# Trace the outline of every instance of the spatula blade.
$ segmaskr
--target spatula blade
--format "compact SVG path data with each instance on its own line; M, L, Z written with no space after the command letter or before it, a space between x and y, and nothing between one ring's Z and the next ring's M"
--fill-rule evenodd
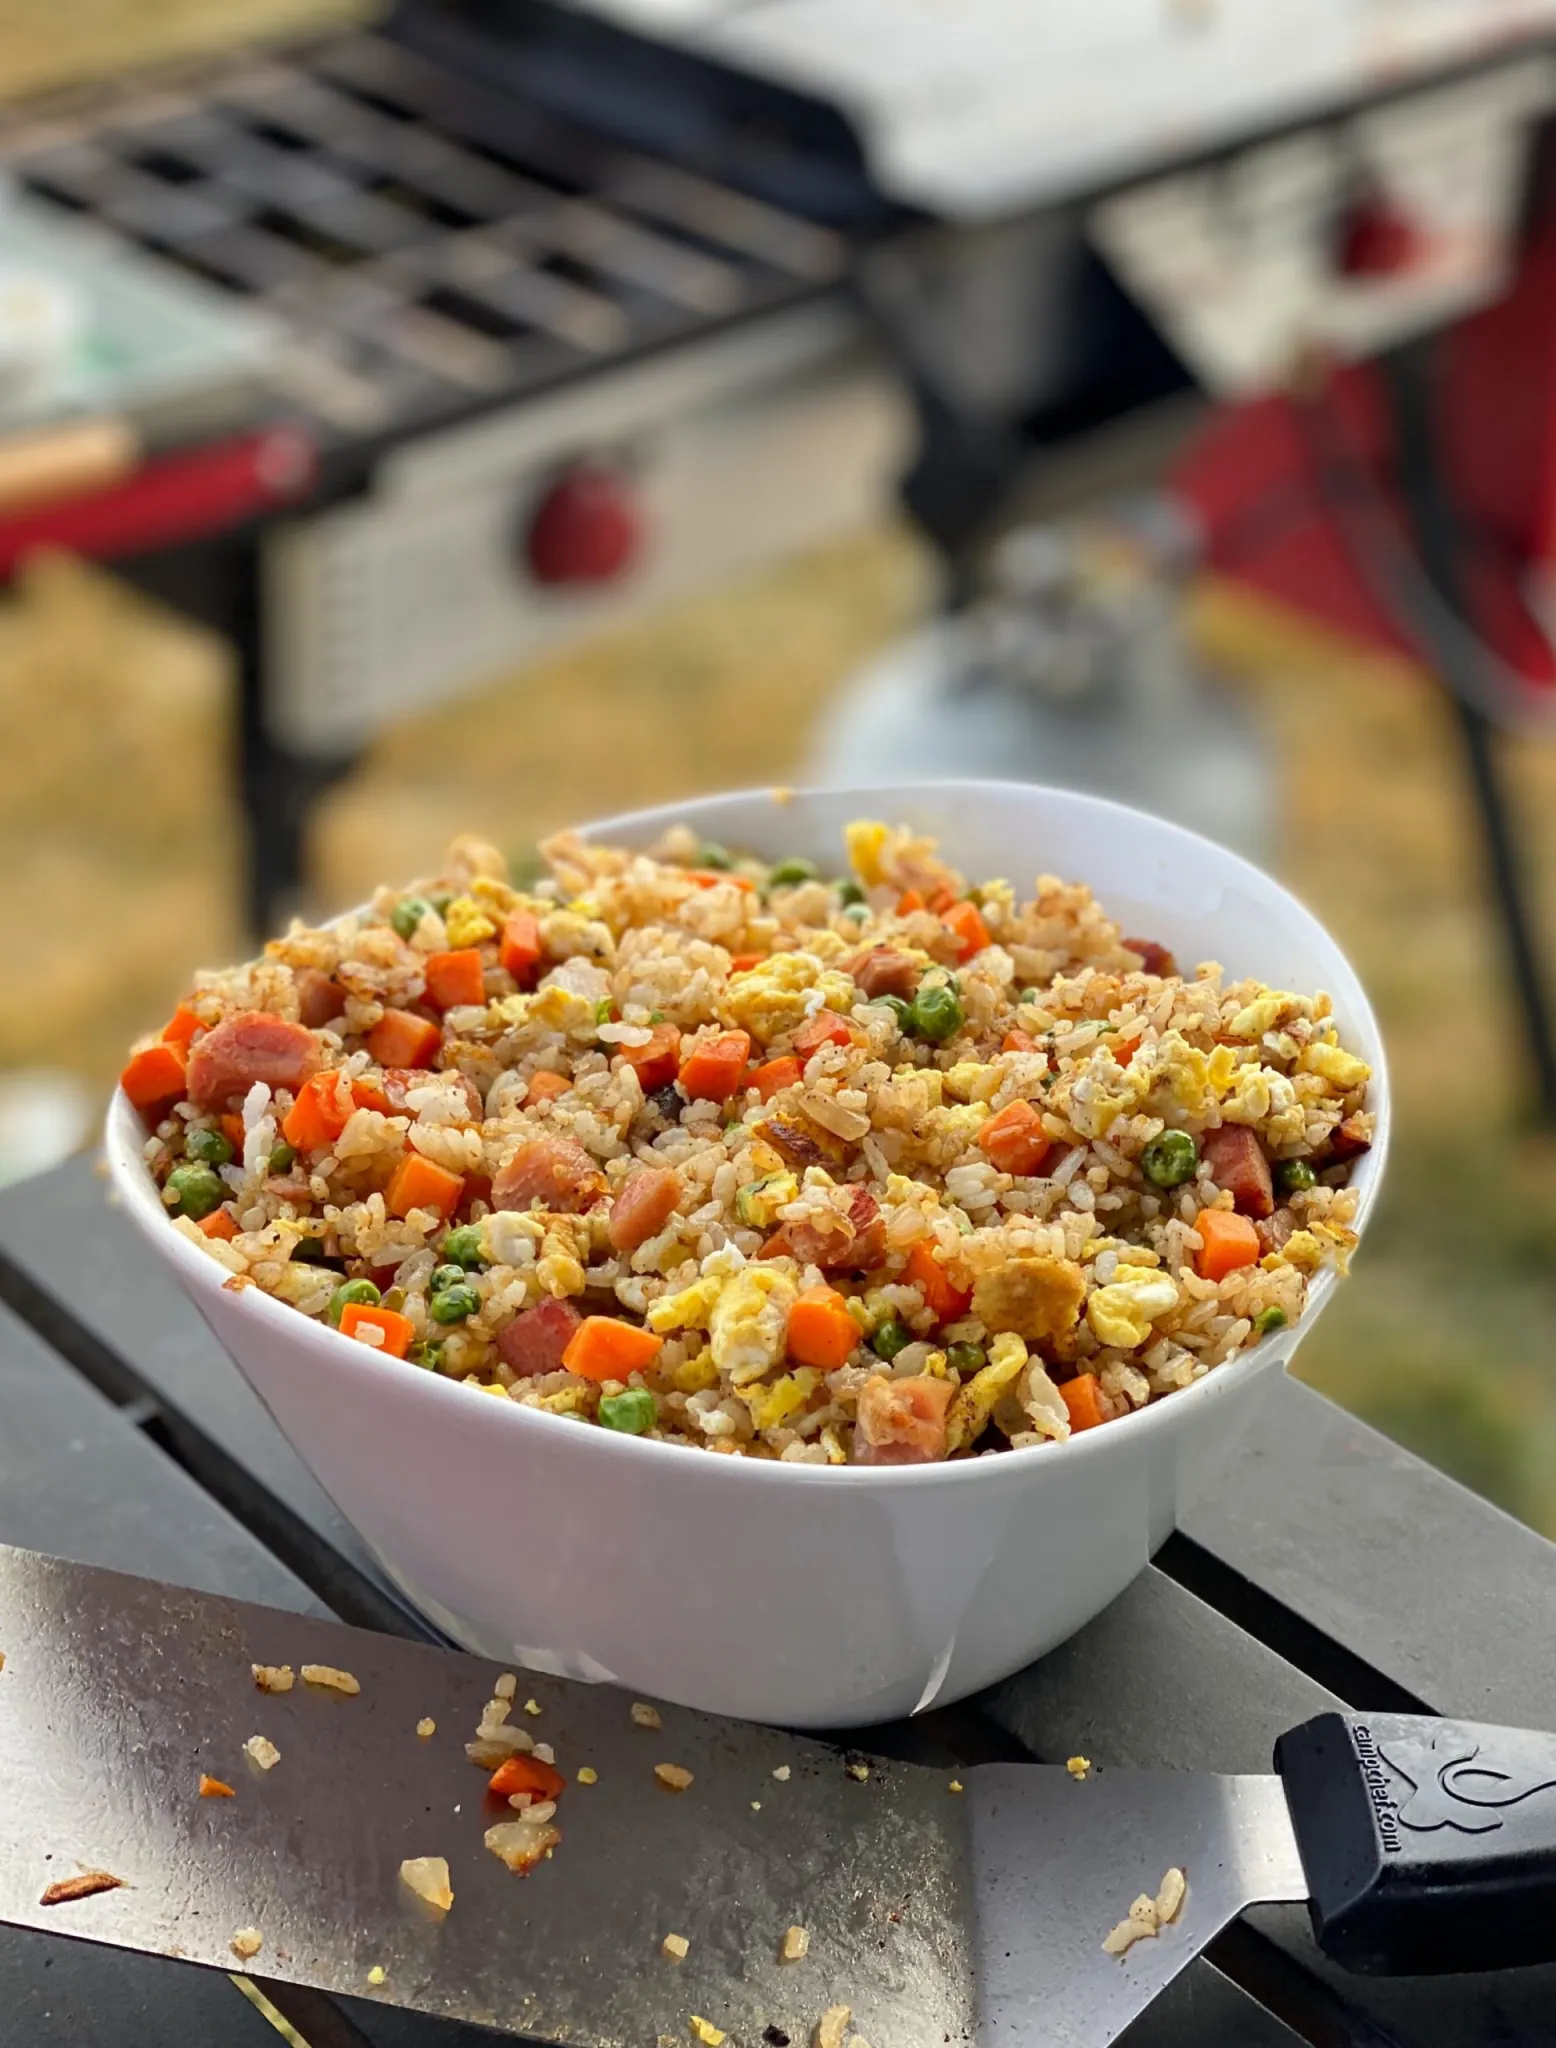
M623 1693L520 1673L512 1721L551 1747L568 1785L559 1803L560 1847L527 1877L514 1876L482 1845L485 1828L512 1815L465 1756L498 1670L460 1654L0 1548L0 1920L451 2017L574 2048L642 2048L659 2037L685 2042L696 2014L746 2048L783 2035L800 2048L827 2007L848 2005L854 2030L882 2048L927 2048L983 2040L1056 2048L1108 2042L1244 1903L1303 1894L1279 1789L1263 1781L1110 1772L1085 1783L1031 1765L948 1773L857 1757L823 1744L665 1706L658 1731L635 1726ZM1118 1962L1101 1954L1102 1935L1172 1862L1187 1868L1190 1890L1181 1923ZM256 1690L253 1664L343 1667L362 1688L350 1699L299 1682L283 1696ZM434 1915L399 1880L402 1858L445 1856L455 1904ZM45 1906L46 1888L88 1870L108 1871L122 1888ZM249 1762L242 1745L258 1733L281 1753L268 1772ZM693 1773L685 1791L668 1791L654 1773L661 1762ZM253 1958L236 1957L231 1938L250 1927L264 1940ZM803 1961L780 1956L789 1926L809 1935ZM232 1785L235 1797L200 1797L201 1772ZM670 1933L690 1943L682 1962L661 1952Z

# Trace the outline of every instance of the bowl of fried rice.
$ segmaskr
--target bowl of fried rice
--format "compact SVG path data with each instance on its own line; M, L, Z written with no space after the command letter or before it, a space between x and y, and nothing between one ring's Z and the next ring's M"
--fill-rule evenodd
M1166 822L1076 793L990 782L715 797L557 835L523 877L481 841L457 841L442 869L316 928L297 924L244 967L197 975L162 1032L133 1049L107 1123L114 1186L306 1462L407 1596L453 1638L484 1654L735 1715L812 1727L863 1725L954 1701L1031 1661L1104 1609L1172 1531L1180 1506L1236 1449L1251 1412L1343 1276L1377 1191L1389 1125L1384 1053L1367 999L1336 943L1285 889L1234 855Z

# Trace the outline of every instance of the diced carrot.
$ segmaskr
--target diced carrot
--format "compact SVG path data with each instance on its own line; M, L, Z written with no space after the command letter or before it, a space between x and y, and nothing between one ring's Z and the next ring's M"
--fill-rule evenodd
M613 1317L588 1316L570 1338L561 1358L564 1369L576 1375L599 1382L612 1379L626 1381L634 1371L644 1370L660 1352L664 1339L649 1330Z
M804 1022L793 1035L793 1051L799 1059L804 1062L825 1044L846 1045L852 1043L853 1034L847 1022L834 1012L823 1009Z
M383 1114L389 1114L392 1106L388 1096L380 1082L372 1076L364 1075L351 1083L351 1092L354 1105L359 1108L367 1108Z
M622 1046L618 1048L624 1061L634 1069L643 1092L647 1094L674 1081L679 1067L681 1035L677 1027L669 1022L653 1026L649 1040L640 1046Z
M763 1101L768 1101L779 1091L801 1081L803 1071L799 1060L792 1056L784 1056L755 1067L746 1077L747 1083L757 1089Z
M207 1027L189 1006L180 1004L161 1034L162 1041L179 1047L187 1053L195 1033Z
M1257 1263L1261 1251L1259 1237L1252 1221L1235 1211L1208 1208L1199 1211L1195 1227L1203 1242L1196 1259L1196 1270L1201 1278L1217 1282L1236 1270Z
M1002 1040L1001 1051L1006 1052L1030 1052L1036 1050L1036 1042L1030 1034L1020 1029L1012 1029Z
M569 1091L571 1084L567 1077L549 1070L542 1070L532 1076L523 1101L523 1107L535 1107L557 1099Z
M441 1031L437 1025L410 1012L397 1009L386 1009L382 1018L367 1034L364 1043L374 1061L382 1067L422 1068L430 1066L441 1043Z
M543 952L538 922L531 912L520 909L511 913L505 922L499 945L499 962L521 986L527 986L532 982Z
M1052 1141L1043 1128L1040 1112L1029 1102L1023 1100L1010 1103L982 1126L976 1142L999 1171L1015 1175L1032 1175L1039 1172L1052 1147Z
M900 895L896 905L897 915L904 915L925 909L925 900L921 892L915 888L909 888Z
M479 948L473 946L431 955L425 962L424 971L428 1000L442 1011L461 1005L480 1005L485 1001L484 968Z
M926 1240L920 1240L909 1255L905 1268L905 1280L919 1288L926 1306L939 1324L952 1321L964 1314L971 1301L971 1292L958 1288Z
M684 872L698 887L709 888L724 883L732 883L741 890L752 891L756 885L750 877L742 874L721 870L689 869Z
M739 1088L750 1055L751 1043L749 1035L741 1030L731 1030L700 1043L679 1068L680 1084L688 1097L724 1101Z
M946 884L941 884L932 891L927 901L926 908L938 915L944 915L958 901L954 893Z
M529 1793L538 1798L555 1799L564 1791L567 1781L554 1767L531 1755L515 1754L507 1759L493 1771L488 1784L489 1793L505 1798L520 1793Z
M746 972L760 965L768 956L764 954L747 952L733 956L730 970L732 974Z
M284 1138L301 1152L324 1150L341 1134L355 1107L352 1091L338 1070L328 1070L314 1075L304 1083L281 1125Z
M242 1116L234 1113L221 1115L218 1126L234 1149L235 1154L241 1156L246 1140L246 1130Z
M1142 1034L1136 1033L1114 1045L1112 1049L1113 1056L1120 1066L1129 1064L1142 1041Z
M942 921L955 937L959 959L965 962L991 944L991 936L977 906L970 901L952 902L942 913Z
M1078 1432L1106 1421L1100 1405L1100 1386L1094 1374L1082 1373L1061 1385L1059 1390L1067 1409L1072 1432Z
M183 1095L185 1084L185 1055L175 1044L159 1043L135 1052L120 1075L120 1085L133 1105L146 1115L171 1105Z
M457 1211L463 1188L463 1178L415 1152L407 1151L396 1167L385 1190L385 1200L390 1214L404 1219L414 1210L434 1209L447 1220Z
M239 1226L229 1211L223 1205L199 1220L196 1227L209 1239L229 1241L239 1235Z
M405 1358L414 1334L414 1326L409 1318L395 1311L378 1306L355 1302L345 1304L341 1314L339 1328L342 1335L352 1337L362 1328L374 1328L381 1333L381 1343L374 1347L398 1358Z
M199 1781L199 1796L203 1798L235 1798L234 1788L225 1782L202 1772Z
M843 1365L860 1342L860 1331L842 1296L829 1287L819 1286L803 1292L790 1310L787 1328L787 1350L798 1362L830 1372Z

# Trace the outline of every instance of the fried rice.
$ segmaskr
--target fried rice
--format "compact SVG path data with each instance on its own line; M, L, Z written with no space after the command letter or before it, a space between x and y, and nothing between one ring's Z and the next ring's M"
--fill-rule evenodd
M1351 1162L1371 1144L1367 1065L1341 1045L1327 996L1274 990L1204 963L1187 973L1152 939L1125 936L1083 885L1043 875L1025 900L1003 879L970 883L910 830L864 821L848 828L844 873L741 857L674 830L649 854L560 836L544 846L545 878L520 889L492 847L457 841L442 872L317 929L296 925L248 966L199 975L165 1033L133 1054L123 1084L148 1124L144 1155L175 1226L231 1273L352 1337L482 1393L588 1423L731 1455L830 1465L922 1463L1044 1446L1171 1396L1302 1313L1315 1274L1344 1266L1355 1240Z

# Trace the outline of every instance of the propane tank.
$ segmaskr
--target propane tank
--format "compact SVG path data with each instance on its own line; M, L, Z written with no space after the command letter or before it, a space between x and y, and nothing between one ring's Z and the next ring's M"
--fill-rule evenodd
M1274 768L1263 733L1242 703L1214 681L1189 648L1182 627L1183 592L1199 561L1199 536L1188 511L1160 495L1128 502L1089 520L1016 530L993 551L985 592L964 613L934 623L874 660L847 685L817 741L810 779L825 784L975 777L1037 781L1122 801L1194 829L1260 863L1268 862L1274 843Z

